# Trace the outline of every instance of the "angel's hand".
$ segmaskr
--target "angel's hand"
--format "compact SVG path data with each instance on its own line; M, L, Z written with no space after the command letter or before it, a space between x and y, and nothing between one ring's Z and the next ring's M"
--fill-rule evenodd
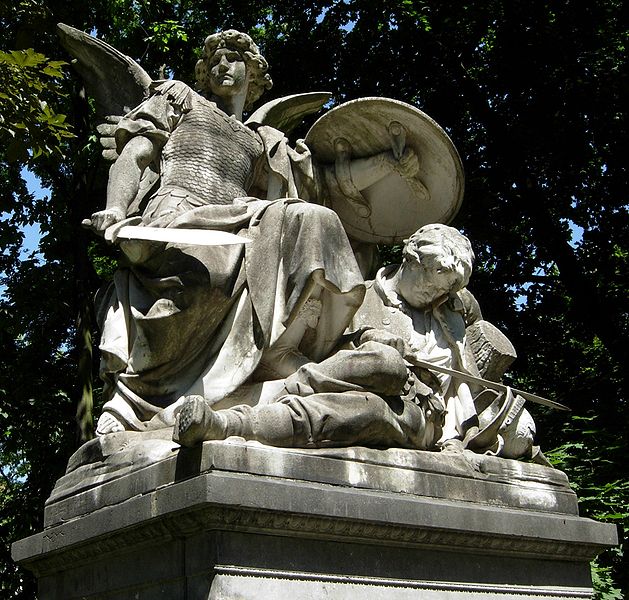
M99 141L103 148L102 155L104 158L110 161L115 161L118 157L117 146L115 138L115 132L122 117L117 115L110 115L105 117L105 121L97 126L97 130L100 136Z
M398 161L394 159L393 167L403 178L408 179L414 178L419 173L419 160L415 151L407 146Z
M126 215L123 211L117 208L107 209L93 213L90 219L85 219L82 221L82 225L87 228L92 230L98 234L103 235L105 230L109 227L125 219Z

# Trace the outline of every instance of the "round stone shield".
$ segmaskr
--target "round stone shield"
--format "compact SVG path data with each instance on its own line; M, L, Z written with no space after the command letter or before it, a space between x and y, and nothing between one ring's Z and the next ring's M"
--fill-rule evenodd
M306 136L306 143L320 163L338 163L337 151L339 147L346 148L350 159L364 158L388 151L399 157L405 147L412 148L419 158L419 171L414 178L407 179L394 170L362 191L362 196L369 208L364 210L338 188L331 191L330 206L339 216L349 236L359 241L387 244L399 243L424 225L431 223L449 223L460 209L464 188L464 173L458 152L449 137L435 121L419 109L400 101L384 98L360 98L335 107L316 121ZM337 165L337 180L340 172Z

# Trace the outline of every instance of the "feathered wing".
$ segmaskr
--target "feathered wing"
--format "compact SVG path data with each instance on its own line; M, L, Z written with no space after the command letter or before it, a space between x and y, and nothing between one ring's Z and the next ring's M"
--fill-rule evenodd
M296 127L300 124L306 115L319 111L330 99L332 94L328 92L311 92L286 96L267 102L255 111L244 124L253 128L262 125L269 126L279 130L288 135Z
M149 94L150 86L153 80L139 64L110 45L84 32L59 22L56 28L62 45L76 60L74 66L84 80L89 94L95 99L97 116L104 121L98 128L101 139L101 143L104 147L103 156L113 162L117 157L113 135L116 125L120 118L142 102Z

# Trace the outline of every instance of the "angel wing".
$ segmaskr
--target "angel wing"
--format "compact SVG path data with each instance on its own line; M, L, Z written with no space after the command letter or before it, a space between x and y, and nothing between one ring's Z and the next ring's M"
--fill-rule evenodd
M142 102L147 96L152 79L138 63L103 41L63 23L58 23L57 30L62 45L77 61L74 66L83 78L90 94L95 98L97 114L102 117L113 115L123 115Z
M95 100L97 116L104 122L96 128L101 136L101 143L104 147L103 156L113 162L117 157L113 135L116 125L120 118L142 102L149 94L150 86L153 80L139 64L110 45L84 32L59 22L56 28L62 45L75 59L74 66L85 82L88 92Z
M269 126L279 130L288 135L296 127L300 124L306 115L319 111L331 98L332 94L328 92L312 92L286 96L267 102L255 111L244 124L253 128L262 125Z

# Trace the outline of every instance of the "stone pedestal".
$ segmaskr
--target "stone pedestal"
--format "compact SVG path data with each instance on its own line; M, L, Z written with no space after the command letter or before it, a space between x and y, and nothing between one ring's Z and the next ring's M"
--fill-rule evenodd
M157 440L148 452L110 450L127 443L118 435L113 442L94 441L72 459L70 473L61 479L46 508L46 530L13 545L13 559L38 574L40 600L103 599L275 599L284 598L402 599L463 598L586 598L592 593L588 562L601 550L616 543L615 527L578 517L575 497L563 473L542 466L470 454L448 455L414 451L353 449L314 451L276 449L245 441L208 442L196 450L179 450L166 440ZM88 463L100 459L98 470ZM132 471L129 452L137 465Z

